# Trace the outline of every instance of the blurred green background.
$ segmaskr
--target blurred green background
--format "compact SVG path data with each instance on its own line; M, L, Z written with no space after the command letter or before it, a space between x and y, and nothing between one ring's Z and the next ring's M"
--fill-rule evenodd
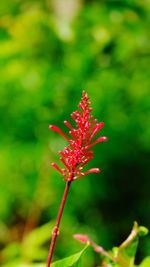
M76 110L83 88L87 91L92 103L94 116L105 123L102 133L109 137L109 142L95 146L95 158L90 162L89 167L100 167L103 171L99 174L92 174L73 183L64 213L54 259L61 258L79 250L80 244L73 240L72 234L80 232L89 234L92 238L107 249L119 244L124 240L130 231L134 220L148 227L150 226L150 181L149 177L150 155L150 74L149 70L150 60L149 34L150 12L150 0L103 0L99 1L65 0L9 0L0 2L0 112L1 118L0 129L0 263L9 262L20 257L29 258L22 253L20 247L27 234L48 222L54 222L65 184L60 175L49 165L53 160L59 164L58 150L62 149L66 144L62 137L47 129L50 123L55 124L67 132L67 128L63 124L64 119L71 120L69 113ZM140 242L138 261L150 253L150 237L148 236ZM42 261L46 260L51 231L47 230L43 253L31 257L31 261ZM89 258L89 267L91 263Z

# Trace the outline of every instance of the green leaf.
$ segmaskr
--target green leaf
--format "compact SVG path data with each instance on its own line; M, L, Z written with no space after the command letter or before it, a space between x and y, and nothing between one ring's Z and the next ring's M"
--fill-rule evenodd
M86 245L81 251L77 253L65 258L61 260L59 260L51 264L51 267L73 267L71 266L78 267L82 265L80 265L81 263L81 259L83 254L87 249L89 245ZM5 265L1 266L4 267L45 267L46 265L46 263L21 263L15 262L17 263L9 263Z
M102 266L109 267L150 267L150 258L146 258L141 264L142 265L136 266L134 265L135 255L136 253L139 240L139 237L146 235L148 233L148 229L142 226L138 226L137 222L134 222L133 228L130 234L126 240L118 247L114 247L111 252L107 252L111 255L111 258L107 257L104 258L102 262ZM113 260L110 259L112 258Z
M2 267L44 267L47 265L44 263L22 263L19 261L13 261L15 262L8 263L1 266Z
M116 253L115 257L117 262L120 266L121 267L133 267L134 265L135 254L136 254L138 244L139 240L139 237L147 234L148 232L148 231L145 227L141 226L139 227L137 223L138 222L135 222L132 230L129 236L119 247L116 252Z
M87 250L88 246L87 244L84 248L84 249L77 253L71 256L65 258L61 260L55 262L50 266L55 267L66 267L77 266L81 266L79 265L81 262L81 257L86 250Z
M22 253L25 258L31 261L36 260L43 261L47 256L47 250L41 246L46 242L49 241L51 236L54 225L54 223L52 222L41 226L33 230L24 238L22 245Z
M150 267L150 256L146 258L145 258L140 265L136 266L139 267Z
M54 222L50 222L50 223L45 224L37 228L36 228L33 230L24 238L23 243L25 245L30 244L38 246L42 245L47 241L49 240L52 234L52 231L54 226Z
M13 260L20 257L21 253L21 249L20 244L16 242L13 242L9 244L3 249L2 254L5 259L7 259L12 262Z
M2 267L45 267L46 265L46 263L21 263L17 261L16 262L8 263L1 266Z

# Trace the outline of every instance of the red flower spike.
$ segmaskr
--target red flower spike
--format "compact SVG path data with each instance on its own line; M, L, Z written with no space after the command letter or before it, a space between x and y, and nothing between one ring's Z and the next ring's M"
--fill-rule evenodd
M97 139L91 143L96 134L104 127L104 122L97 123L97 119L93 118L92 114L91 116L92 108L88 106L91 104L88 97L86 92L83 91L81 100L78 106L81 109L73 112L71 116L75 123L75 128L69 122L65 120L64 123L70 130L69 131L71 138L65 135L61 129L54 125L50 125L49 128L55 131L63 136L67 140L69 144L63 150L59 152L61 161L65 167L65 169L60 169L55 162L51 165L64 176L65 181L75 180L87 174L95 172L96 173L100 172L100 168L92 168L84 172L82 170L85 165L94 157L93 150L88 150L96 144L100 142L107 141L107 136L102 136Z

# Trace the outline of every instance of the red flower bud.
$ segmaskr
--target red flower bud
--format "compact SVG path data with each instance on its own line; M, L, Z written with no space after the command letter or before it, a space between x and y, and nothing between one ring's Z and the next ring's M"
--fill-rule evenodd
M85 243L89 242L89 237L87 235L79 234L74 234L73 237L83 243Z
M99 173L100 171L100 169L98 168L92 168L83 173L86 174L84 175L91 173Z

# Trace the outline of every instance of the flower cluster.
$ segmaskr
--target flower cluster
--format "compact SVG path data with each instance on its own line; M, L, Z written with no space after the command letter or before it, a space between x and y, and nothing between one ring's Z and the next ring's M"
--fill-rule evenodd
M82 170L85 165L94 157L93 152L90 148L96 144L107 140L107 136L102 136L97 139L93 141L93 139L98 132L104 127L104 122L97 123L97 119L94 119L91 114L92 108L88 106L91 104L85 91L83 91L81 100L78 106L80 110L75 111L70 115L75 122L75 128L67 121L65 119L64 123L69 129L69 133L71 138L64 134L64 133L61 129L54 125L50 125L49 128L55 131L63 136L67 140L69 144L63 150L59 152L60 156L60 160L61 160L65 167L65 168L61 169L56 163L52 163L52 166L56 169L63 175L65 180L69 181L77 179L89 173L96 172L100 172L100 168L92 168L84 172Z

